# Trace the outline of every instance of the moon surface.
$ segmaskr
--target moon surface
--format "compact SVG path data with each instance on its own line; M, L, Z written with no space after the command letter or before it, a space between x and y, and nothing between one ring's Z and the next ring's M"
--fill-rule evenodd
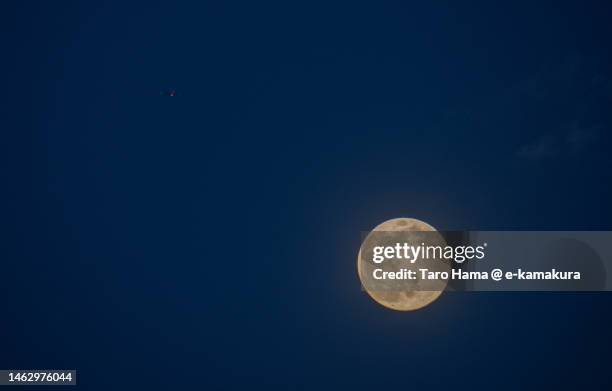
M392 288L379 280L373 280L372 275L375 268L379 268L387 262L385 270L398 270L404 268L418 271L418 268L427 267L422 263L416 263L389 261L377 264L361 255L369 252L366 248L370 249L374 245L384 245L385 235L394 235L411 246L428 245L438 245L445 246L446 242L440 233L434 228L425 222L411 218L397 218L383 222L372 230L365 238L360 248L357 261L357 267L360 280L364 289L374 301L387 308L399 311L410 311L422 308L430 304L438 298L446 287L448 281L438 281L433 290L431 284L422 290L418 288L424 284L420 277L416 280L394 280ZM428 260L427 268L433 271L450 271L450 266L449 262L435 260Z

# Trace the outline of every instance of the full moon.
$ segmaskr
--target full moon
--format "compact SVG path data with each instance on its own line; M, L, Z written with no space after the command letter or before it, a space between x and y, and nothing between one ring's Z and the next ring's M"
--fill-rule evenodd
M385 235L401 235L402 240L412 246L427 245L438 245L445 246L446 242L440 233L430 225L420 220L409 218L397 218L383 222L372 230L365 238L360 248L357 261L357 269L362 286L372 299L383 306L398 311L410 311L422 308L430 304L438 298L446 287L448 281L438 281L433 289L431 284L422 290L418 288L424 283L419 278L412 280L394 281L395 285L391 287L383 282L372 280L372 272L382 265L376 264L371 260L361 256L366 253L365 246L369 249L374 245L382 245L385 239ZM440 260L435 260L426 266L433 271L450 272L450 263ZM416 270L425 266L416 263L402 262L401 267ZM399 262L389 263L387 270L399 270Z

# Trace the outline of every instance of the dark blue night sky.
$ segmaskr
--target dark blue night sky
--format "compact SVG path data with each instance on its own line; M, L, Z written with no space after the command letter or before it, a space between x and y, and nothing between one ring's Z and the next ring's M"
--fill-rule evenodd
M405 390L441 389L610 389L612 297L606 293L447 293L430 306L413 313L393 312L375 304L361 289L355 268L361 233L394 216L417 217L441 229L612 230L612 49L611 2L369 2L140 2L39 1L2 4L3 83L0 150L1 200L0 368L76 368L81 390L189 389L367 390L395 387Z

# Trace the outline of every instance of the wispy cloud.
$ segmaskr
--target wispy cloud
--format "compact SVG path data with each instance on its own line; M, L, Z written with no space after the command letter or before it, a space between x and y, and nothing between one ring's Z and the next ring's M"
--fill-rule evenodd
M599 139L599 132L595 129L587 129L576 127L572 130L566 135L566 141L569 149L572 154L577 155L587 152Z
M529 160L538 160L550 158L557 156L560 152L558 139L552 136L541 136L536 140L520 147L517 152L517 157Z
M560 135L547 135L541 136L532 141L521 146L516 153L517 157L527 160L541 160L571 156L576 157L587 153L596 143L599 137L599 133L597 129L593 128L584 128L574 124L569 131L565 132Z

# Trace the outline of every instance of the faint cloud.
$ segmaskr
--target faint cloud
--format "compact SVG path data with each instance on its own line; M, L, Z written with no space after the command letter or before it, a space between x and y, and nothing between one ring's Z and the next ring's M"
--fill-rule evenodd
M598 141L599 136L599 132L595 129L587 129L576 127L566 135L566 140L569 149L572 154L577 155L584 153Z
M589 150L595 146L599 138L599 133L597 129L593 128L583 128L574 123L569 131L557 136L549 135L542 136L529 143L522 145L516 152L517 157L526 160L541 160L571 156L576 157L589 152Z
M557 139L552 136L543 136L538 139L530 143L521 146L517 152L517 157L529 160L538 160L550 158L557 156L560 152Z

